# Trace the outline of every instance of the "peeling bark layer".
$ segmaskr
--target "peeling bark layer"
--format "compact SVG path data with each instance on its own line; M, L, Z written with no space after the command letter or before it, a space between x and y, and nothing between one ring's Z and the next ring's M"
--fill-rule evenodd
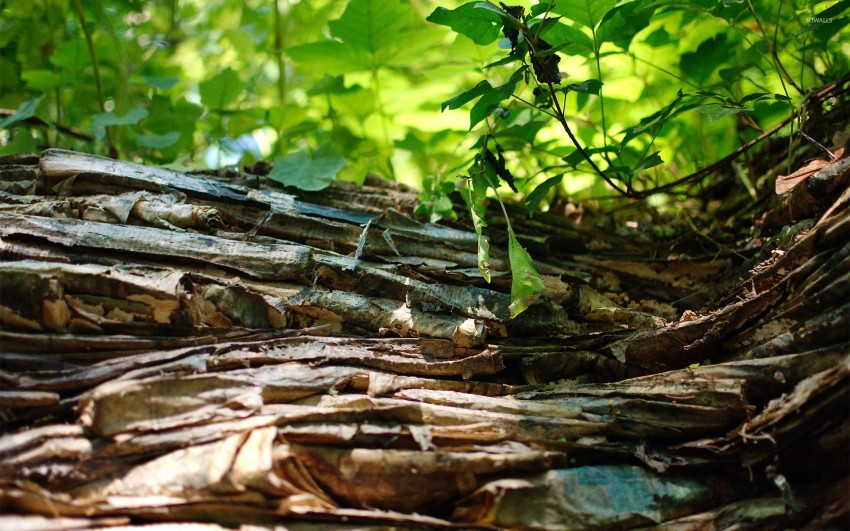
M415 528L618 529L651 526L661 529L712 529L745 523L762 529L837 525L848 518L850 366L850 218L846 198L847 165L819 177L846 185L825 187L814 210L750 249L706 253L677 241L647 242L547 213L515 222L547 285L543 294L520 318L509 320L510 278L507 256L493 245L493 283L487 285L477 272L476 235L466 227L423 223L413 218L415 191L374 180L361 187L337 182L327 193L295 195L262 186L255 190L211 175L192 175L51 149L41 155L0 158L0 527L66 530L172 523L207 531L243 526L297 529L396 527Z

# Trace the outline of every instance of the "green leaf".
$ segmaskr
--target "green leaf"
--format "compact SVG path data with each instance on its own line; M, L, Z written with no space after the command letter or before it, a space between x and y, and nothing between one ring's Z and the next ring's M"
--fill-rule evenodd
M431 206L432 213L431 222L439 221L440 218L452 219L456 218L453 208L453 204L451 200L447 195L439 194L434 200Z
M718 66L726 62L734 53L728 41L726 34L722 33L710 39L705 40L700 44L695 52L685 53L680 56L680 68L685 75L700 85L705 85L711 75Z
M527 67L523 66L513 74L507 83L485 93L476 103L470 111L470 130L487 117L498 107L500 103L512 95L517 85L523 78Z
M718 72L721 78L730 86L739 79L743 77L743 73L755 66L751 62L746 64L733 66L729 68L721 69Z
M11 141L6 145L0 145L0 154L9 154L32 153L40 152L39 142L33 135L31 131L27 129L21 129L13 137Z
M472 88L452 98L441 103L441 111L443 111L447 108L452 109L456 109L470 101L488 92L493 90L493 89L489 82L484 79Z
M513 231L509 226L508 230L509 240L509 259L512 277L511 290L511 303L509 307L511 319L515 317L527 309L539 296L545 287L543 280L534 267L530 256L524 248L519 243Z
M170 161L175 159L183 152L191 152L193 144L196 126L204 111L203 107L194 103L191 103L182 97L173 102L170 97L159 94L153 94L148 108L150 115L145 121L145 129L152 134L165 135L173 131L177 131L181 134L179 138L172 146L157 149L165 150L155 155L163 161Z
M771 99L771 95L768 93L753 93L745 96L739 100L738 104L745 104L753 102L760 101L768 99Z
M322 95L334 93L343 93L355 90L352 88L345 88L344 77L341 75L333 76L325 74L322 79L307 90L307 94L311 96Z
M501 18L504 18L506 14L503 10L490 3L486 1L480 1L475 4L475 9L482 9L490 11L496 14Z
M603 84L599 79L590 79L581 83L568 85L560 90L567 91L572 91L598 95Z
M840 0L828 8L818 13L814 16L806 19L808 25L797 32L794 36L798 36L807 33L812 32L816 40L820 42L824 42L828 40L850 22L850 18L846 17L837 18L850 7L850 0Z
M440 7L436 8L425 20L437 24L448 26L454 31L469 38L478 45L490 44L499 38L502 23L499 14L483 9L476 9L477 2L469 2L453 10Z
M585 160L581 153L578 149L574 149L569 155L562 157L562 160L569 165L575 168L581 163L585 161ZM590 148L586 148L585 152L590 156L594 154L605 153L616 153L616 149L612 146L606 146L608 147Z
M136 144L140 147L154 149L162 149L167 148L175 144L179 140L181 135L179 131L172 131L163 135L154 134L138 135L136 138Z
M92 130L97 130L106 127L112 126L135 125L148 116L149 112L144 108L140 106L136 106L131 109L123 116L119 116L112 112L99 113L92 116Z
M625 135L622 141L623 146L624 145L643 132L659 130L662 127L667 119L681 112L687 108L683 106L676 107L685 96L680 88L672 102L663 108L649 116L642 119L639 124L631 127L624 130Z
M69 85L69 80L67 76L52 70L37 70L27 70L21 73L21 77L26 83L27 89L38 91L48 91L59 87Z
M498 90L492 90L480 98L475 104L470 111L470 124L469 129L471 130L479 123L490 115L499 105L499 104L510 96Z
M292 128L306 120L309 116L309 109L305 107L300 107L293 105L287 105L285 106L276 106L270 109L266 118L267 123L277 130Z
M622 49L627 50L634 36L649 24L654 8L645 6L643 0L632 0L620 3L604 15L597 31L597 38L600 43L610 42Z
M717 103L711 103L703 105L697 106L695 110L710 117L712 122L716 121L727 116L738 114L738 113L750 110L747 107L735 105L725 105Z
M373 65L368 53L338 41L326 40L298 45L288 49L287 54L292 60L302 66L311 68L325 74L340 74L370 70Z
M468 183L467 187L461 189L461 192L466 202L470 212L470 216L477 235L478 243L477 250L478 268L485 281L489 283L491 280L489 258L489 243L483 233L483 228L486 227L485 217L486 211L482 203L484 199L481 195L481 193Z
M526 205L528 209L530 218L533 215L543 198L545 198L551 188L559 184L563 178L563 174L558 175L550 178L539 185L525 198Z
M384 50L392 47L397 49L402 48L400 34L412 21L415 13L408 3L395 0L350 0L340 19L329 22L328 26L332 35L348 45L367 52L374 57Z
M245 84L239 78L238 74L231 68L227 68L212 78L204 82L200 83L199 90L202 103L208 108L214 110L223 110L237 99L245 87Z
M657 48L671 44L676 42L663 26L662 26L641 40L642 43Z
M579 55L592 52L594 48L592 39L581 30L568 25L562 22L560 22L547 29L542 32L542 36L554 47L560 48L561 52L568 55Z
M657 151L645 158L634 168L629 172L632 174L637 174L642 171L659 165L664 162Z
M595 29L606 13L617 4L617 0L558 0L555 4L552 11L591 29Z
M275 158L274 167L270 173L269 178L286 186L291 186L307 191L317 191L326 188L333 181L337 173L349 162L336 152L334 146L330 143L325 143L311 153L303 150L294 152L282 157Z
M0 129L4 129L14 123L26 120L35 116L35 112L43 99L44 99L44 94L35 98L26 101L21 104L13 115L0 119Z
M160 90L165 90L169 89L175 85L179 82L179 78L177 77L142 76L140 77L149 87Z
M50 63L55 66L74 73L76 76L82 70L90 65L90 55L86 44L81 38L60 43L56 48L50 58Z

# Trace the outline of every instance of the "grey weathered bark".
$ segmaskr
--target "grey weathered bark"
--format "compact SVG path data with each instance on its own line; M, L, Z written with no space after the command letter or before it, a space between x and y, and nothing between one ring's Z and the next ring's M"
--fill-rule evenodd
M843 195L849 172L828 169L835 185L814 211L742 258L731 252L705 254L678 242L647 243L545 213L519 222L548 288L523 316L510 321L508 258L493 247L494 284L484 284L477 271L475 233L462 227L422 223L413 218L414 191L372 180L363 188L338 183L324 195L297 196L261 186L252 189L212 175L190 175L50 149L40 156L0 158L0 414L0 528L69 529L120 526L150 522L192 523L209 530L242 525L310 527L332 521L336 527L622 528L653 525L666 529L726 527L737 523L769 528L846 522L850 432L848 289L850 215Z

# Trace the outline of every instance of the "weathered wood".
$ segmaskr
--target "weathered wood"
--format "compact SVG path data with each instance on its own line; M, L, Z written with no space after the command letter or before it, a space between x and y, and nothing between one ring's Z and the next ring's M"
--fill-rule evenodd
M393 186L336 184L327 194L286 193L238 172L192 175L50 149L39 158L0 158L0 173L11 184L0 191L0 498L1 524L67 529L159 522L180 523L211 531L244 525L312 529L381 526L432 528L609 528L659 525L664 529L735 525L749 518L758 525L802 527L846 519L850 459L838 457L850 442L848 289L850 212L840 189L826 189L809 218L751 249L696 249L680 241L655 243L546 213L522 220L522 206L507 204L522 243L531 250L547 289L519 319L508 320L510 278L500 220L491 224L493 283L487 285L477 272L476 235L468 226L421 223L411 215L415 193ZM350 205L361 192L364 205Z

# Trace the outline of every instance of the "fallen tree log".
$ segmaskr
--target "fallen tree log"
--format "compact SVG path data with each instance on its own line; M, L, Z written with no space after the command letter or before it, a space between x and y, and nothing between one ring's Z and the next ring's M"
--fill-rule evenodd
M296 528L394 526L429 528L711 528L746 523L762 528L834 525L847 520L850 429L849 213L844 197L848 171L829 168L830 180L846 183L821 198L822 207L752 250L710 257L667 250L662 261L623 236L542 213L523 225L528 240L561 247L556 254L535 254L547 288L526 313L510 321L508 258L494 249L492 285L478 276L475 233L460 226L421 223L412 217L415 192L370 181L363 206L350 201L362 189L339 183L324 197L247 187L210 175L185 174L52 149L40 155L0 158L0 283L0 528L78 529L179 522L200 529L284 525Z

